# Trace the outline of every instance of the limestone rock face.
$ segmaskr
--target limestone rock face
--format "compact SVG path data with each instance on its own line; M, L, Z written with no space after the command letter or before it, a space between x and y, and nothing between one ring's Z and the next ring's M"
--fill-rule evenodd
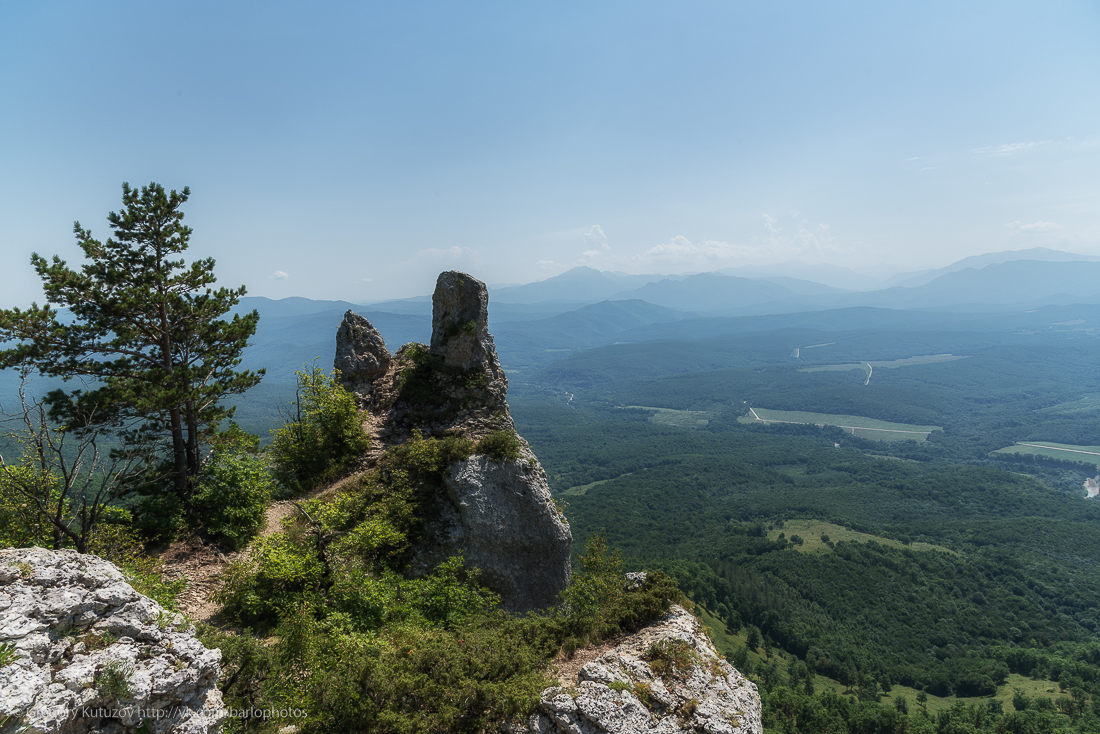
M433 297L433 323L430 347L431 355L442 358L444 368L485 374L490 383L490 390L505 393L507 389L507 380L497 356L492 335L488 331L488 292L485 284L469 275L456 271L446 271L439 275Z
M18 722L16 730L30 734L59 733L129 734L136 731L181 734L213 734L220 731L226 716L217 684L221 651L206 649L194 636L194 627L186 627L182 616L169 613L152 600L137 593L112 564L97 557L78 553L33 548L0 550L0 644L14 645L16 658L0 669L0 722Z
M482 583L502 595L502 605L508 610L519 612L552 606L557 600L557 593L569 584L571 531L563 516L554 506L545 473L529 448L525 447L517 461L497 461L488 456L476 455L454 464L445 479L446 499L440 502L438 519L431 520L431 531L415 556L415 562L423 573L455 553L462 552L467 564L482 569Z
M340 380L346 389L355 393L369 393L371 382L377 377L385 372L391 360L391 356L379 331L365 318L348 310L337 332L334 367L341 372Z
M674 605L665 618L626 639L623 643L580 669L575 686L548 688L543 692L535 714L525 721L507 723L501 728L509 734L686 734L691 731L712 734L762 734L761 703L756 686L718 656L707 635L689 611ZM655 645L680 645L691 662L687 667L666 666L663 670L646 659Z
M482 569L484 584L501 595L504 608L519 612L550 606L569 582L571 534L567 523L551 502L546 476L529 446L517 436L522 451L519 460L500 462L476 455L449 467L444 489L426 510L421 543L413 550L409 571L421 576L452 555L462 554L467 564ZM430 345L407 343L392 356L385 370L374 374L365 388L356 390L370 415L363 426L372 439L365 463L370 466L390 447L403 443L416 433L426 437L457 436L476 441L495 431L516 432L507 404L507 379L498 359L487 321L488 293L483 282L465 273L450 271L440 274L433 298L433 328Z

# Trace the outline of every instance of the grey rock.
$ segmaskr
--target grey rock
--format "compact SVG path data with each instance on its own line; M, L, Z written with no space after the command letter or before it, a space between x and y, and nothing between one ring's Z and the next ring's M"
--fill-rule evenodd
M440 499L438 513L425 527L425 542L414 556L414 572L425 572L450 556L462 553L467 564L481 569L483 584L501 595L503 608L519 613L556 604L558 593L569 584L571 531L563 515L554 507L545 473L528 447L524 446L519 459L499 461L484 455L476 455L452 465L444 481L447 496Z
M703 629L691 614L681 607L673 606L665 618L633 635L579 671L576 685L568 687L550 687L542 692L536 713L524 720L503 723L501 729L508 734L686 734L691 731L712 734L758 734L762 732L761 703L756 686L720 657ZM690 669L666 673L664 678L655 675L645 659L646 651L661 640L677 640L693 649L695 659Z
M0 579L4 581L3 596L10 602L0 610L0 641L14 645L18 657L0 670L0 722L14 723L28 734L77 734L96 732L130 734L144 725L154 734L213 734L220 731L226 716L217 684L221 651L206 649L194 636L194 627L181 628L182 619L132 589L118 569L103 559L70 551L31 549L0 549ZM105 670L119 670L125 680L124 690L103 685Z
M340 381L349 391L361 394L369 394L371 382L384 373L390 364L391 356L380 333L367 319L348 310L337 332L334 368L340 372Z
M643 571L641 572L629 572L625 574L625 580L624 589L627 591L632 591L641 588L645 583L647 579L647 572Z
M495 461L486 456L473 456L448 468L443 491L429 500L421 542L410 559L409 573L414 576L426 574L447 558L461 553L467 565L480 568L484 584L501 595L504 608L519 612L551 606L569 582L571 534L567 522L551 501L546 475L528 446L520 437L521 455L517 461ZM483 283L467 274L449 270L439 275L433 299L433 329L429 346L412 342L398 349L382 370L381 361L358 373L370 384L356 390L371 415L364 425L372 441L363 465L370 467L387 449L417 435L433 437L456 436L476 441L495 431L516 432L507 404L507 379L500 364L487 323L488 292ZM370 324L349 313L341 330L337 356L346 352L363 353L363 348L349 349L353 327L363 334ZM367 351L376 355L383 346L379 337Z
M433 297L433 322L430 349L431 355L441 357L446 368L484 374L489 383L488 391L498 396L502 405L507 388L507 380L497 356L492 335L488 331L488 291L483 282L467 274L456 271L446 271L439 275Z

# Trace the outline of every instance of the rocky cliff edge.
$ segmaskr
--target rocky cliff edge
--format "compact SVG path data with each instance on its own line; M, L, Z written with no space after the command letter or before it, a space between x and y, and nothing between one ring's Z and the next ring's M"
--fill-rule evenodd
M762 734L761 703L756 686L718 655L706 632L688 610L674 605L664 618L625 639L613 649L583 666L572 683L543 690L536 712L526 720L506 723L501 729L508 734L686 734L693 731L708 734Z
M433 297L433 323L430 344L409 343L391 355L380 333L365 318L349 311L338 330L335 363L342 383L369 413L363 428L372 439L366 462L368 468L387 448L403 443L416 433L428 437L458 436L476 441L496 432L516 433L507 404L507 378L498 360L492 335L488 331L488 294L485 284L465 273L449 270L439 275ZM447 557L461 553L467 564L481 568L483 583L502 597L502 607L516 613L551 606L569 582L571 533L566 519L554 506L544 470L529 445L518 436L519 456L513 460L474 455L451 466L444 482L445 490L426 511L423 540L413 554L409 571L415 575L425 573Z
M188 734L211 734L220 731L226 716L217 684L221 651L206 649L194 636L194 629L179 615L171 613L133 589L114 565L97 557L66 550L0 549L0 700L0 731L16 731L31 734L129 734L133 732Z

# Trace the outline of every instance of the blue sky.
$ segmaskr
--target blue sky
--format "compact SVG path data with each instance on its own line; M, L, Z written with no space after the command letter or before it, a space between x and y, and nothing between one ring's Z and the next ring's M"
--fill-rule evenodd
M440 269L461 268L493 284L546 278L579 264L631 272L690 272L798 259L887 272L941 266L971 254L1038 246L1100 256L1100 6L1094 2L877 2L293 3L101 2L6 3L0 15L0 306L23 305L40 294L27 260L32 251L80 262L71 232L74 219L106 238L106 213L119 207L121 181L191 187L192 256L214 255L221 284L246 284L251 295L372 300L428 293Z

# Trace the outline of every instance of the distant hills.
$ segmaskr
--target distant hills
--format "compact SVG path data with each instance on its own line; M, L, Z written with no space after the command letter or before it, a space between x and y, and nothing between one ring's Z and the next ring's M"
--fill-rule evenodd
M886 281L883 285L892 286L915 287L927 284L943 275L967 269L982 269L987 266L1021 260L1051 262L1100 262L1100 257L1089 256L1037 247L1023 250L998 252L968 257L942 268L914 273L901 273Z
M1021 312L1047 306L1100 303L1100 259L1039 248L1021 251L994 253L965 259L940 270L909 276L907 284L874 290L846 291L813 281L771 274L754 278L716 272L683 276L629 275L579 267L540 282L492 290L490 296L490 324L503 360L514 370L540 366L584 349L626 341L690 338L745 329L753 318L791 314L781 322L826 327L869 318L873 321L911 319L916 323L928 323L927 318L909 312L942 312L948 315L933 321L973 321L963 314ZM423 297L363 306L343 301L315 301L303 298L274 299L243 298L238 311L259 310L262 316L258 333L245 358L245 367L267 367L269 379L289 379L295 369L319 356L321 366L330 367L336 330L347 309L361 314L378 327L391 351L410 341L427 341L430 336L430 299Z
M533 283L490 290L490 300L499 303L524 303L553 302L593 303L614 298L618 294L649 283L669 278L663 275L634 275L596 270L590 267L580 266L548 279Z
M1029 250L993 253L965 259L936 271L906 275L905 283L875 290L848 290L763 269L741 268L734 271L755 277L716 272L677 276L629 275L580 267L540 282L491 290L489 324L505 367L519 377L584 350L617 344L662 340L679 341L778 328L814 328L827 330L869 328L888 323L902 330L928 328L980 330L1014 324L1026 329L1062 328L1056 323L1080 318L1080 310L1091 323L1100 301L1100 258L1037 248ZM431 301L427 296L364 306L338 300L245 298L235 311L260 311L259 330L244 355L243 368L267 369L266 390L284 400L288 384L293 395L293 372L316 359L319 366L330 370L335 346L335 332L348 309L363 315L379 329L392 352L410 341L428 342L431 329ZM18 377L10 371L0 374L0 400L9 405ZM845 270L821 265L821 271L835 284ZM801 273L798 263L786 263L786 273ZM47 381L38 381L36 393L53 385ZM1024 317L1034 310L1034 324Z

